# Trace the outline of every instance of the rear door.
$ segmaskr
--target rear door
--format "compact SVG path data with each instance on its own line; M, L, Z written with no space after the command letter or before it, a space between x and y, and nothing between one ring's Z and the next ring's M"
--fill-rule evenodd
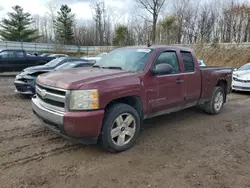
M156 60L153 64L153 68L158 64L163 63L170 64L173 68L173 69L172 73L164 75L157 75L153 77L154 81L157 85L157 99L153 101L151 105L153 114L154 113L159 112L166 112L166 113L180 109L183 107L184 98L183 87L183 76L181 73L180 65L178 59L177 55L175 51L162 51L159 55Z
M188 51L180 51L180 55L182 63L184 67L183 66L184 86L184 94L185 106L187 107L195 105L199 100L201 92L201 76L200 69L198 64L199 63L194 61L198 61L194 58L194 54L192 52Z

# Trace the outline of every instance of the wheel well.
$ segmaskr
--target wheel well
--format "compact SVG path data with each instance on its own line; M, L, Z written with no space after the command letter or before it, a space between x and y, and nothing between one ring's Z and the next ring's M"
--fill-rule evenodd
M120 103L128 104L129 105L136 109L139 114L142 120L144 115L143 111L143 107L141 99L139 96L127 96L129 97L124 97L113 100L108 103L105 108L105 111L115 104Z
M227 81L225 80L220 79L220 81L219 79L216 85L217 86L222 87L224 91L225 95L224 102L226 102L227 92Z

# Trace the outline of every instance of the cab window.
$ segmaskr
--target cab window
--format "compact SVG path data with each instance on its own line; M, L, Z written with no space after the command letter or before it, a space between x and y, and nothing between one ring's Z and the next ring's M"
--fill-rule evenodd
M157 64L160 64L165 63L171 65L173 69L172 72L172 74L175 74L180 72L179 63L177 57L176 52L170 51L165 51L167 52L162 52L157 59L154 64L154 68Z

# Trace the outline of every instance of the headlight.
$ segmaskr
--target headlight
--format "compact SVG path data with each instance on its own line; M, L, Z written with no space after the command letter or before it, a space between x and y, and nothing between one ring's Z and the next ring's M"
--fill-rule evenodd
M19 79L23 77L22 76L18 74L19 75L16 75L15 79Z
M71 110L89 110L98 109L99 107L99 99L98 90L94 89L92 90L75 90L71 91L70 95L69 108Z

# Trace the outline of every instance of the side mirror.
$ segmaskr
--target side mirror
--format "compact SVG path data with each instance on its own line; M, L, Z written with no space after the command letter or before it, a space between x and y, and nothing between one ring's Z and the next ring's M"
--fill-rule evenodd
M161 75L168 74L172 73L173 68L172 67L170 64L162 63L157 65L156 65L155 69L152 69L151 71L153 75Z

